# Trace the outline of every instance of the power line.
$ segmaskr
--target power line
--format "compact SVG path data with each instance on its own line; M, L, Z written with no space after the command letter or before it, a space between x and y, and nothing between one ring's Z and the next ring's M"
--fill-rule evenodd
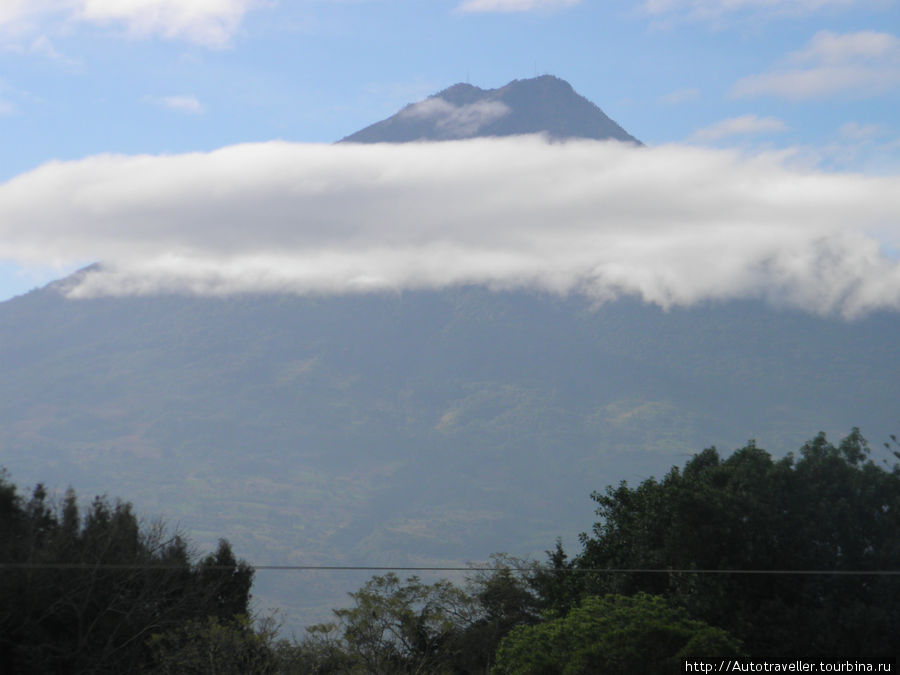
M824 575L847 576L900 576L900 570L860 570L746 569L624 568L566 568L495 566L385 566L363 565L247 565L257 571L328 571L411 572L491 572L501 570L524 572L621 574L690 574L725 575L729 574L746 575ZM100 563L0 563L0 570L131 570L182 571L190 569L183 565L168 565ZM226 571L235 570L233 565L201 565L204 570Z

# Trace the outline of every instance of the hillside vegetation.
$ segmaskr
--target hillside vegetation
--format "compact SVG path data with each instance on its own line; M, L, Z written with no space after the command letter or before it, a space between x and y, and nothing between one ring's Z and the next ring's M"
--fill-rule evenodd
M495 554L489 567L473 571L465 585L388 574L374 577L351 595L352 605L334 610L333 621L311 627L304 639L276 641L270 624L247 619L252 567L235 559L225 541L215 554L194 562L183 540L158 527L141 527L127 503L96 499L82 518L73 492L54 505L40 484L26 501L6 479L0 484L2 580L0 591L0 658L7 672L101 672L390 673L563 673L680 672L686 659L752 659L769 661L895 658L900 627L900 468L896 444L873 453L857 430L835 447L821 434L780 461L751 443L724 459L711 447L658 480L650 478L633 488L624 482L595 495L597 521L571 560L558 542L543 564Z

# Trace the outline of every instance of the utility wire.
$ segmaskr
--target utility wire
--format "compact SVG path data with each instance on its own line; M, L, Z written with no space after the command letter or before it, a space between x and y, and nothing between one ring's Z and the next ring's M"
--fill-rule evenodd
M246 565L256 571L360 571L383 572L395 571L410 572L490 572L500 570L520 572L531 572L621 574L695 574L724 575L728 574L747 575L825 575L848 576L900 576L900 570L853 570L753 569L673 569L657 568L653 569L635 568L566 568L494 566L385 566L359 565L251 565ZM19 570L145 570L169 571L191 569L185 565L108 563L0 563L0 571ZM235 565L199 565L204 570L226 571L235 570Z

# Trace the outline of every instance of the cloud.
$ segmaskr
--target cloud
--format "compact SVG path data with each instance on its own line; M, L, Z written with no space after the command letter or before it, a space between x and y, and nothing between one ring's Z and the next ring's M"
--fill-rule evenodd
M0 116L9 116L15 114L16 110L16 106L14 104L4 100L0 99Z
M645 0L642 5L644 12L655 16L680 15L690 19L719 19L726 15L740 12L781 16L802 16L829 9L840 9L869 4L866 0L661 0Z
M58 265L86 259L102 260L104 266L67 289L71 296L173 292L211 294L266 291L342 293L483 284L493 288L537 288L559 293L583 293L599 301L628 293L665 307L718 299L763 298L817 312L854 315L878 308L900 309L900 262L885 258L882 247L900 245L900 176L870 177L791 168L783 154L744 156L734 152L683 146L644 147L597 141L550 143L539 136L430 143L313 145L276 142L232 146L211 152L157 156L98 155L77 161L48 163L0 185L0 256L22 265Z
M700 98L701 93L698 88L686 88L673 91L660 97L659 102L669 105L676 105L696 100Z
M145 100L150 103L164 107L175 111L193 114L199 114L203 112L203 106L195 96L191 95L175 95L177 96L153 97L146 97Z
M77 22L83 22L99 25L110 25L122 28L130 35L138 37L158 36L168 39L179 39L211 47L225 47L238 28L246 12L261 4L263 0L7 0L0 4L0 30L13 35L32 32L48 25Z
M861 124L857 122L846 122L838 128L830 139L807 147L793 148L795 160L803 161L809 166L825 167L832 169L887 175L900 173L900 141L892 132L889 126L877 124Z
M854 141L867 141L884 134L885 130L881 125L875 124L870 124L866 125L855 122L847 122L840 127L839 134L842 138Z
M881 94L900 85L900 39L890 34L868 31L845 34L836 34L829 31L821 31L813 37L807 47L790 55L781 67L766 73L748 76L738 81L732 89L732 95L739 97L751 97L765 95L797 100L841 95L872 96Z
M516 12L524 12L542 10L551 10L580 4L581 0L465 0L458 7L459 11L476 13L497 12L507 13Z
M55 61L71 68L76 68L80 67L80 63L76 60L68 57L57 50L50 39L45 35L39 35L30 44L27 51L33 54L38 54L53 61Z
M834 64L841 64L854 59L877 59L885 57L892 57L896 59L900 50L900 40L890 34L867 31L840 35L829 31L821 31L814 36L807 48L792 55L792 60L802 63L806 62Z
M423 101L407 106L399 113L401 117L428 121L434 124L437 131L446 139L457 139L475 134L484 126L505 116L510 112L510 108L501 101L481 101L457 106L439 97L432 97Z
M774 117L759 117L753 114L750 114L723 120L696 131L692 136L693 140L704 142L720 140L729 136L779 132L784 132L787 128L783 121Z

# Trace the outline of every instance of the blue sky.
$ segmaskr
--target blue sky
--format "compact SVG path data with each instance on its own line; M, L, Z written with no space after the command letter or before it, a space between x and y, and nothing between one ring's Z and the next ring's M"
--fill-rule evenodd
M736 148L745 154L788 149L794 164L830 174L896 178L900 161L900 11L893 0L647 0L643 2L576 0L332 0L282 2L271 0L0 0L0 180L6 189L38 167L57 160L78 160L97 155L173 155L278 139L301 143L330 143L394 112L401 107L462 80L488 89L541 73L558 74L645 144ZM41 248L37 240L14 250L0 246L0 300L21 293L97 258L90 249L74 255L23 253ZM888 204L869 226L891 230L879 243L891 255L897 222ZM24 216L1 231L18 235L31 221Z

